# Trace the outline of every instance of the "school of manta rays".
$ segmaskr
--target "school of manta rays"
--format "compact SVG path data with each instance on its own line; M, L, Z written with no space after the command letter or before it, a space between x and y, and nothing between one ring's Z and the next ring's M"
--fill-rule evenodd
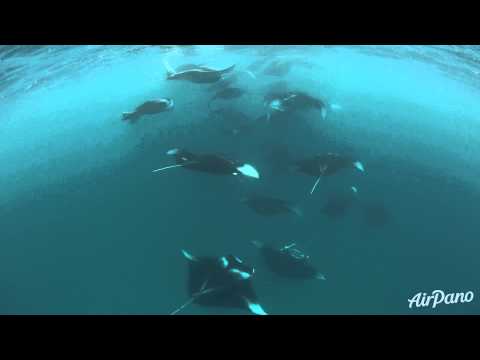
M254 267L246 264L239 258L231 254L219 257L198 257L183 249L181 252L187 261L188 265L187 287L189 299L181 306L170 314L175 315L191 304L212 307L220 307L241 310L257 315L268 315L260 304L252 282L255 272ZM173 158L173 163L153 170L154 175L177 168L220 176L234 176L248 178L255 182L262 177L259 171L245 159L231 159L214 153L194 153L185 148L166 149L166 156ZM167 80L194 83L208 87L215 92L208 105L217 100L230 101L241 97L246 92L235 85L236 64L222 69L214 69L204 65L188 64L174 68L164 59ZM326 280L326 276L318 271L310 262L310 257L300 250L295 242L280 247L253 241L252 245L257 247L266 267L277 276L300 280ZM294 91L286 89L274 89L263 96L266 112L259 120L266 122L274 122L279 117L307 110L317 112L318 119L325 119L334 105L303 91ZM312 183L308 196L312 196L323 178L336 175L342 171L357 171L365 175L365 169L362 162L349 156L333 152L311 154L291 163L298 175L311 177ZM253 194L242 199L243 203L260 216L274 216L282 214L302 215L301 211L291 202L266 195ZM175 101L171 98L161 98L147 101L137 107L131 112L123 113L122 120L133 125L143 117L175 110ZM345 194L329 198L322 212L331 217L341 216L354 200L358 191L357 187L351 186ZM274 61L264 70L264 74L279 76L286 74L291 64ZM387 214L382 206L373 206L367 214L366 221L381 223L386 221ZM253 71L247 70L248 75L255 78ZM234 128L234 135L242 129Z

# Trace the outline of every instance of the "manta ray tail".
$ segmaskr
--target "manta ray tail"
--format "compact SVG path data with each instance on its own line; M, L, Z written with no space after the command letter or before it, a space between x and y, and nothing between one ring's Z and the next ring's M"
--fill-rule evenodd
M317 179L314 185L311 190L310 194L313 194L317 186L322 178L322 175L320 175Z
M159 172L170 169L182 167L193 164L197 163L197 161L188 161L182 164L178 164L166 166L162 168L156 169L152 171L154 173ZM177 149L172 149L166 154L170 155L174 155L176 153L171 153L179 150Z
M171 313L169 314L171 315L175 315L183 309L189 305L193 302L195 301L196 297L191 297L190 299L178 308Z
M197 298L208 293L218 290L218 288L211 288L205 289L208 282L208 280L206 280L203 284L199 291L197 293L193 294L193 296L178 308L171 313L169 314L171 315L175 315L183 309L194 302Z
M124 112L122 115L122 121L132 121L132 122L137 119L137 116L135 112Z
M152 171L153 173L160 172L165 170L175 168L182 167L186 164L175 164L177 165L172 165L157 169L156 169Z
M163 62L163 64L166 70L167 76L167 78L175 74L176 72L173 68L168 62L167 59L164 59Z

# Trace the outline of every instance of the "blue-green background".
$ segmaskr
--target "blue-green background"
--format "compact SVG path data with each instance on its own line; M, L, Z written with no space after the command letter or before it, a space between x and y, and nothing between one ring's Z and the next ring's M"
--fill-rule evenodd
M168 314L187 299L185 284L187 269L180 248L202 256L233 253L258 268L253 282L265 311L271 314L477 314L480 310L477 297L469 304L440 305L435 309L409 309L407 300L419 291L479 292L480 134L480 51L477 46L261 46L241 47L205 46L186 47L138 46L1 46L0 51L0 314ZM342 107L323 120L312 111L298 116L297 126L260 126L252 135L229 136L208 125L208 92L205 85L165 80L164 58L174 66L195 62L219 68L236 63L240 87L248 91L244 97L228 102L218 101L215 106L232 106L253 121L265 112L262 97L272 83L281 80ZM326 151L351 152L365 164L366 175L349 170L321 184L313 196L308 195L314 179L292 172L272 175L265 154L275 143L286 143L295 158ZM256 165L262 176L259 182L233 177L216 177L177 169L154 176L150 170L171 163L165 152L172 147L185 147L200 152L222 152ZM282 243L294 241L303 246L328 281L298 282L277 278L265 268L251 240ZM250 190L299 202L304 217L260 218L239 201ZM177 103L174 111L143 119L133 126L120 121L121 113L155 97L173 97ZM328 195L353 185L359 189L358 200L343 219L332 220L319 213ZM371 228L363 222L362 203L383 200L393 219L385 228ZM254 70L255 79L243 71L257 59L288 61L295 65L282 77L264 75L261 68ZM183 314L246 314L235 311L203 308L193 305Z

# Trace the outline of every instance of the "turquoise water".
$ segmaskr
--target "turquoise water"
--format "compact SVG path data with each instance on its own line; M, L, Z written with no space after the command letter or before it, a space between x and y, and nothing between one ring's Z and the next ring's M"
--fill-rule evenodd
M87 46L0 47L0 137L1 188L0 199L0 314L168 314L187 300L186 282L187 268L181 249L200 255L234 254L257 268L253 282L263 308L270 314L479 314L478 301L427 308L409 309L407 300L419 292L473 292L477 296L480 279L479 265L480 159L480 51L477 47L429 46L303 46L235 47ZM219 122L212 122L207 104L212 94L208 85L166 80L164 59L174 67L191 62L221 69L235 63L236 85L247 92L238 99L215 101L214 109L227 108L242 112L254 130L234 136L219 130ZM313 195L308 195L314 179L289 170L273 173L267 154L278 144L285 144L294 159L328 151L353 154L365 164L366 174L347 171L323 181ZM177 169L154 176L151 171L172 162L164 153L174 147L185 147L197 152L221 152L255 165L262 175L258 181L233 177L218 177ZM296 240L328 280L300 282L279 278L268 271L254 246L252 240L285 244ZM297 114L286 125L259 119L266 111L262 98L271 86L280 81L337 105L323 121L315 110ZM244 194L254 191L299 203L303 216L260 217L239 201ZM146 117L133 125L121 122L121 114L152 98L171 97L176 102L174 111ZM331 219L320 212L328 196L353 185L359 189L358 198L343 218ZM392 218L384 227L365 224L365 204L382 202ZM183 314L247 314L241 311L191 306ZM281 76L266 75L263 70L274 61L289 63L289 71ZM265 63L246 72L250 65L260 59Z

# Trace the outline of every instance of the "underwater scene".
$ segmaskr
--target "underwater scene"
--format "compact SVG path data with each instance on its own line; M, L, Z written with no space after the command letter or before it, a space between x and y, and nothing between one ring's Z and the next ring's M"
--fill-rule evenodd
M352 45L144 45L40 46L0 46L0 314L34 315L386 315L479 314L480 254L480 46Z

